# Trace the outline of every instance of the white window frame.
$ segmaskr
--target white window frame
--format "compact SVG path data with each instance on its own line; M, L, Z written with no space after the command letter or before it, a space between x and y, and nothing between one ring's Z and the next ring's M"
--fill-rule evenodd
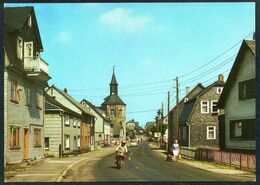
M28 21L28 26L31 27L32 27L32 16L29 16Z
M217 87L216 89L216 93L219 94L221 94L223 90L223 87ZM220 91L219 92L219 90L220 90Z
M17 58L22 59L23 59L23 39L20 37L18 37L17 40ZM19 42L20 41L22 42Z
M78 149L80 146L80 136L79 134L77 139Z
M33 41L29 42L24 42L24 57L27 58L32 58L33 56ZM26 46L27 44L31 44L31 53L30 55L28 51L27 53L27 47Z
M74 117L73 122L73 126L76 127L77 127L77 118Z
M213 112L213 103L217 103L219 101L215 100L212 100L211 103L211 113L219 113L219 109L218 108L216 112ZM216 106L217 106L217 105L216 104Z
M204 114L209 113L209 101L205 101L201 100L201 113ZM205 113L203 110L203 106L207 106L207 111ZM208 105L203 105L204 102L208 103L206 104Z
M64 116L64 124L66 125L70 125L69 118L69 116L70 115L66 114ZM67 117L68 119L66 119Z
M70 147L70 135L65 135L65 149L69 149Z
M207 138L208 140L212 140L216 139L216 126L207 126ZM213 133L214 131L214 138L209 138L209 132L213 130L210 130L210 128L214 128Z
M81 119L77 119L77 125L80 129L81 122Z

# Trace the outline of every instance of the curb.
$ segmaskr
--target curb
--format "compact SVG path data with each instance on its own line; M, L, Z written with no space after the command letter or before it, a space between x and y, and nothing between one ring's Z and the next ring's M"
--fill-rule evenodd
M91 159L95 157L99 157L103 155L105 156L110 154L110 150L109 152L107 152L103 154L96 155L91 157L87 157L83 159L76 161L68 166L67 168L63 170L61 175L56 178L55 182L61 182L61 181L68 171L68 170L78 163L79 163L86 160Z

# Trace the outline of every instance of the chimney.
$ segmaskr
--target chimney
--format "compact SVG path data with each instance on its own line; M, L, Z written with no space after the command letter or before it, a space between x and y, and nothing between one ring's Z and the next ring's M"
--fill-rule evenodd
M218 81L223 82L224 82L224 75L223 74L219 74L218 77Z
M186 95L190 92L190 88L188 87L186 87Z
M64 88L64 91L67 95L67 88Z

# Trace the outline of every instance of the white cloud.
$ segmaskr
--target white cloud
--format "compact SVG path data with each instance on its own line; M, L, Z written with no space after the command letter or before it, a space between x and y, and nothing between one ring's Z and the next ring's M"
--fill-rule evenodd
M71 41L72 40L72 36L71 33L65 30L64 30L58 34L57 37L56 37L59 42L63 43L67 43Z
M140 63L142 66L147 67L153 67L155 64L152 59L148 58L145 59L140 62Z
M132 10L128 10L119 7L100 15L99 20L102 24L106 25L115 29L119 31L130 33L137 32L143 29L147 25L153 22L153 20L151 16L147 15L135 15Z

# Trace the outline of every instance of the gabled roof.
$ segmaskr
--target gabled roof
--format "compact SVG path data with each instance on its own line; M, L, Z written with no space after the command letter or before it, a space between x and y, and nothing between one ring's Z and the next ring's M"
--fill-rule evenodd
M200 83L198 83L188 94L183 97L179 103L179 104L183 102L185 98L191 94L193 92L199 87L203 89L206 88ZM177 106L176 105L169 111L174 111L172 110L176 109Z
M51 111L58 111L63 110L65 112L81 117L81 115L71 110L60 103L56 100L54 99L56 98L52 97L46 93L45 96L45 110L46 112Z
M118 95L113 94L108 96L104 99L105 101L101 104L104 105L126 105Z
M242 43L236 58L234 63L232 67L221 95L218 102L218 107L220 108L224 108L226 100L229 94L230 90L230 88L234 82L236 78L238 72L240 68L242 62L242 58L245 52L248 50L255 56L256 56L255 45L255 40L244 40ZM255 60L251 61L254 62L255 62Z
M190 116L191 118L192 113L197 101L198 101L200 96L201 96L207 92L210 91L208 90L215 86L224 86L225 83L222 81L221 81L218 80L213 83L209 85L196 94L190 99L185 104L180 115L180 119L179 117L180 123L181 123L185 124L188 120L189 122Z
M69 101L82 111L82 112L94 117L96 117L90 112L89 111L89 110L83 106L76 100L66 93L58 88L54 85L53 85L49 88L54 88L56 90L61 94Z
M103 115L101 112L102 111L97 109L99 108L97 108L90 102L85 99L84 99L80 102L84 102L83 101L87 103L101 118L108 122L112 121L111 120L104 116Z
M4 10L4 26L6 30L11 31L21 31L21 30L25 24L29 17L31 15L34 20L35 23L36 33L40 47L40 50L43 51L43 47L40 35L36 17L35 15L34 8L31 6L26 6L24 7L5 7Z

